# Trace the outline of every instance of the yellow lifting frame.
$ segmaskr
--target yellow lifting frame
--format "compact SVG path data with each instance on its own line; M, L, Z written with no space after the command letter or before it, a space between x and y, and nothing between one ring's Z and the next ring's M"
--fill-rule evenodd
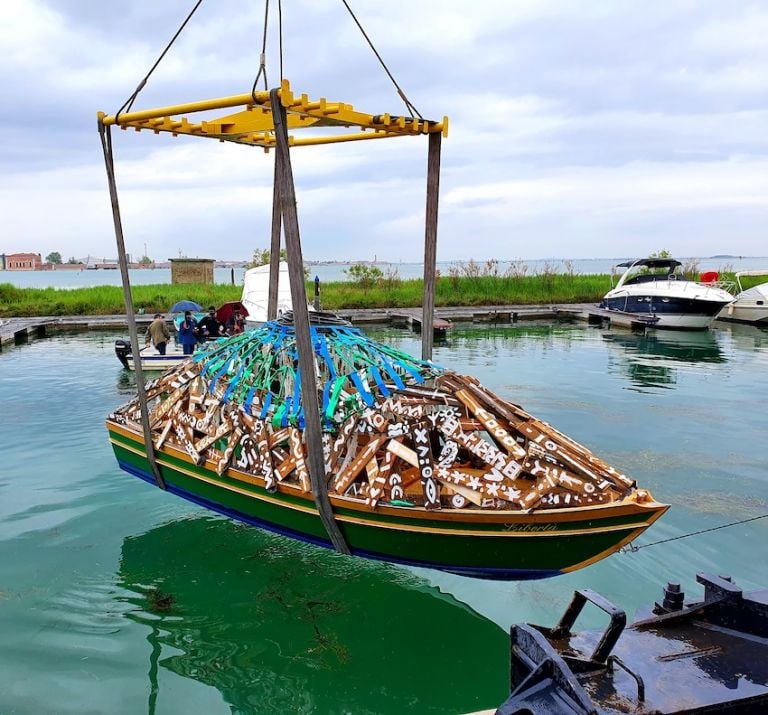
M100 111L97 118L105 126L117 125L122 129L150 130L155 133L170 132L175 136L182 135L199 136L237 143L263 147L266 151L275 146L274 124L269 91L257 92L108 116ZM306 128L325 129L359 127L360 133L331 133L300 138L289 133L289 146L302 146L439 133L446 138L448 131L448 117L438 121L387 114L372 115L356 111L352 105L336 102L329 102L324 98L310 100L306 94L294 95L287 80L283 80L279 91L280 101L286 112L288 132ZM186 116L173 116L243 106L241 111L216 119L194 122Z
M141 111L121 113L113 117L98 112L98 123L106 167L133 354L140 354L115 177L111 135L111 126L194 136L200 136L276 150L271 246L268 315L272 320L276 314L281 222L284 230L294 317L303 404L305 412L305 429L309 474L317 509L331 543L341 553L350 554L350 548L335 519L328 496L314 366L314 351L311 340L295 194L289 146L324 144L401 136L429 135L425 225L424 298L422 313L422 358L429 361L432 357L436 270L437 217L441 142L448 132L448 117L439 122L413 117L363 114L345 103L329 103L326 99L310 100L305 93L296 98L286 79L278 89ZM165 489L165 482L155 460L141 361L136 361L137 390L141 407L141 419L147 454L158 487ZM175 118L171 115L215 110L244 106L241 111L218 119L192 123L187 117ZM341 128L358 127L359 134L331 133L302 138L291 136L289 131L304 128Z

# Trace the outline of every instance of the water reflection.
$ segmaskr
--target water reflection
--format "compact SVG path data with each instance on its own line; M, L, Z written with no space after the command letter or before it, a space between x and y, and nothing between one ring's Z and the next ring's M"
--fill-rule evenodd
M727 361L715 334L710 331L660 331L649 331L644 334L628 332L613 332L607 331L602 333L603 341L610 347L618 348L609 355L609 370L626 374L634 388L650 387L655 388L673 388L677 383L679 370L694 367L700 363L714 364L723 363Z
M747 353L758 357L758 359L768 360L768 326L760 326L736 323L718 323L718 331L725 335L729 335L733 342L734 346Z
M217 689L234 712L424 712L469 711L503 699L506 687L507 635L498 627L405 570L359 560L344 559L328 552L210 516L173 521L123 541L120 569L121 585L131 592L129 618L150 628L147 658L150 683L149 712L164 704L157 671L163 668Z

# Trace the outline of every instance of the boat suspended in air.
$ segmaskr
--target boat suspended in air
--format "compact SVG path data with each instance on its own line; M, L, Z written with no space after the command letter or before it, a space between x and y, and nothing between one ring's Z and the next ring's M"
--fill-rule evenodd
M433 330L422 330L422 360L372 340L343 320L318 312L308 312L290 153L295 147L413 136L428 136L423 325L433 324L437 214L441 137L447 135L448 120L358 112L349 104L295 94L286 79L278 89L161 108L98 116L119 244L121 234L109 130L111 126L202 137L276 150L271 258L273 273L278 273L280 224L283 220L293 311L277 319L276 289L267 305L270 320L262 326L207 344L188 360L146 384L137 371L138 396L107 417L108 434L121 469L213 511L283 535L356 556L492 579L544 578L578 569L608 556L641 534L669 508L626 476L521 407L491 392L476 380L431 363ZM240 112L201 122L179 115L241 105ZM299 129L312 129L311 136L293 136Z
M735 299L730 293L717 287L686 280L680 269L682 262L669 258L646 258L617 264L614 269L624 269L623 274L616 285L603 298L600 307L610 310L642 316L652 316L657 319L653 327L679 329L708 329L720 311Z
M491 579L543 578L571 571L602 559L637 537L668 509L646 490L543 421L534 418L517 405L492 393L477 381L372 340L344 321L316 312L311 329L323 432L323 455L333 513L352 555ZM295 330L290 315L260 328L207 345L199 354L146 385L152 439L156 459L167 490L209 509L259 527L320 546L331 547L310 488ZM140 423L140 406L137 397L110 414L106 425L120 468L146 481L154 482Z

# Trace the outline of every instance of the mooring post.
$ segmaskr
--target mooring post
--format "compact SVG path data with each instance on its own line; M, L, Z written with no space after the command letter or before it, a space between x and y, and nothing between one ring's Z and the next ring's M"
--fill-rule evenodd
M307 459L312 489L319 514L333 545L337 551L349 555L350 550L334 517L327 489L316 378L316 363L310 328L301 244L291 163L290 158L286 114L277 89L273 89L270 93L276 143L276 165L280 166L275 176L279 181L279 197L285 236L287 258L300 376L302 404L305 424L304 431Z
M267 320L275 320L277 316L277 308L279 281L279 270L282 222L281 217L280 190L280 164L277 151L275 153L273 192L272 224L270 252Z
M166 485L156 461L149 420L146 392L137 333L137 327L131 292L124 238L122 227L114 168L110 126L106 128L99 118L99 131L104 155L112 209L114 227L128 324L131 347L134 358L134 365L141 416L141 421L147 457L157 486L165 491Z
M436 274L436 254L439 188L441 144L441 136L439 132L429 133L427 172L426 212L425 221L424 286L422 320L422 359L431 361L434 339L433 327L434 321L435 288Z

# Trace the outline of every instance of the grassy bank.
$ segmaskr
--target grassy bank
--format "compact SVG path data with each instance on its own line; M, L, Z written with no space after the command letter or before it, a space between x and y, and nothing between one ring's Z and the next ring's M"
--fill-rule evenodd
M453 275L439 277L436 288L436 306L468 306L513 304L530 305L556 303L598 302L610 286L609 276L545 272L531 276ZM0 317L55 315L105 315L125 313L122 288L115 286L106 286L72 289L54 289L18 288L8 284L0 284ZM403 280L385 277L366 286L352 282L325 283L321 288L323 308L330 311L355 308L420 307L422 300L422 282L418 280ZM190 298L205 307L239 299L243 288L227 284L209 285L180 285L160 284L133 287L134 307L147 313L166 312L177 301ZM746 279L742 280L744 287L762 282L764 278ZM314 289L312 283L307 283L307 294L311 297Z

